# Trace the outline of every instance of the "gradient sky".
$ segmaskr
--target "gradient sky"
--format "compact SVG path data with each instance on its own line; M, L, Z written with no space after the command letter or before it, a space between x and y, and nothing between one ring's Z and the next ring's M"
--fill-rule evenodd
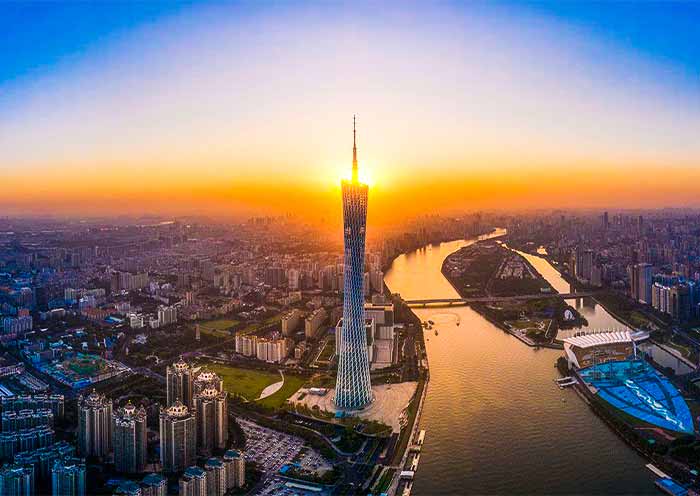
M107 213L205 213L225 216L254 213L296 212L315 217L338 212L338 180L350 170L352 113L357 113L360 166L371 184L370 215L384 221L429 210L463 211L481 208L700 206L700 3L600 2L469 2L377 3L205 2L152 2L0 3L0 212L99 215Z

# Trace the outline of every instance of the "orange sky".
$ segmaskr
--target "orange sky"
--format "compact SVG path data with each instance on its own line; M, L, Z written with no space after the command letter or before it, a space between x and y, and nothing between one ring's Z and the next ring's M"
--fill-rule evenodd
M339 179L350 172L352 115L357 112L360 170L370 178L370 221L383 222L430 211L461 212L477 209L700 206L697 190L700 178L700 94L698 83L668 61L649 58L614 41L560 21L528 12L507 15L442 8L420 13L388 8L339 16L306 8L280 13L267 11L242 18L225 14L226 5L187 12L128 30L44 71L0 85L0 116L0 213L100 215L118 213L206 214L227 217L260 213L300 213L313 220L339 215Z

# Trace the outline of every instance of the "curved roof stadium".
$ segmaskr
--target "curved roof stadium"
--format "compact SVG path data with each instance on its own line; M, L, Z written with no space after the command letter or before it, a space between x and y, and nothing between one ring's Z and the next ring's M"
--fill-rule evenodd
M694 433L693 418L687 405L681 394L668 379L643 360L626 360L622 361L612 361L579 370L579 374L587 384L594 387L593 391L603 400L613 407L633 417L666 430L687 434Z

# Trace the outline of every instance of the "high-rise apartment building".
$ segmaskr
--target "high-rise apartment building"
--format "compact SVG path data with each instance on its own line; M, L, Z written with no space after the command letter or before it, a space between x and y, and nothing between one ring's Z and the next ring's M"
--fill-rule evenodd
M213 389L219 392L223 391L223 381L220 376L213 372L208 370L203 370L197 374L193 382L193 394L209 389Z
M193 464L196 458L196 432L197 428L195 416L190 411L181 401L177 400L175 403L161 411L160 416L160 454L162 467L164 472L176 472L181 471Z
M313 311L305 320L305 336L307 339L311 339L316 338L327 318L327 313L325 309L321 307Z
M193 401L193 408L196 419L197 427L197 439L198 451L203 454L211 454L214 449L224 449L228 440L228 426L227 393L213 388L208 388L197 392L194 396Z
M147 455L147 434L146 425L147 415L143 407L137 409L133 404L129 403L127 405L116 410L113 414L113 424L112 428L113 434L114 462L116 471L124 473L139 473L144 471Z
M34 477L34 472L31 466L23 466L15 464L16 465L7 465L0 469L0 495L17 496L28 496L35 494Z
M79 409L78 444L80 455L86 457L90 456L103 457L107 456L111 450L112 434L112 402L103 395L98 394L94 391L88 396L81 396L79 399Z
M141 492L142 496L167 496L167 479L159 474L151 473L144 476L144 477L141 483Z
M223 458L223 461L226 468L227 484L227 491L235 487L241 487L245 485L245 459L240 452L233 450L227 450Z
M177 322L177 307L173 306L162 306L162 305L158 307L158 317L159 327L167 326L173 324Z
M186 405L188 408L192 406L193 382L194 374L191 366L184 361L181 357L178 361L171 366L168 366L166 370L167 393L167 406L173 405L177 400Z
M185 471L179 482L179 496L207 496L207 472L202 468L195 466L190 466Z
M653 265L646 263L640 263L633 266L631 270L631 297L641 303L652 304Z
M85 496L86 492L86 468L83 458L65 458L55 461L52 470L52 494L55 496Z

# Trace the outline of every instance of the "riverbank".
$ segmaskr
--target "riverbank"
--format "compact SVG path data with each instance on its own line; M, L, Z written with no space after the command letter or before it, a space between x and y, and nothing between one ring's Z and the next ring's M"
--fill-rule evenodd
M474 297L506 297L537 294L543 297L521 302L504 300L498 304L480 303L472 303L471 307L492 324L530 347L545 347L562 350L562 345L555 342L556 332L561 328L587 324L586 320L573 308L556 296L557 291L536 269L527 258L499 241L492 243L480 240L447 256L442 264L441 273L457 293L463 298Z
M647 460L662 468L668 474L681 481L688 482L694 478L692 472L693 464L678 455L679 443L692 438L681 433L660 429L652 424L648 424L613 407L599 397L594 390L589 389L578 372L561 366L565 359L561 358L557 361L557 367L562 376L574 375L579 381L574 389L595 414L604 421L609 428L628 445ZM680 391L687 393L682 380L677 380L674 370L669 372L669 367L654 361L649 354L646 358L650 364ZM596 298L591 299L602 308L613 320L633 329L638 328L623 318ZM650 340L661 352L666 353L689 366L694 367L677 352L673 352L658 342ZM550 267L564 280L564 275L549 262ZM529 256L545 259L541 254Z
M432 320L440 335L426 332L425 337L430 360L430 381L420 409L419 430L426 430L426 436L411 491L416 496L464 494L466 488L473 494L574 494L608 494L615 493L654 494L653 480L644 471L645 462L594 415L583 401L572 401L571 391L558 389L552 382L558 375L552 364L562 352L542 348L536 353L485 318L470 305L446 308L412 308L413 312L423 321ZM460 296L440 271L445 257L478 240L471 239L429 246L399 257L386 274L386 286L407 300L427 298L455 298ZM554 465L541 460L554 460Z

